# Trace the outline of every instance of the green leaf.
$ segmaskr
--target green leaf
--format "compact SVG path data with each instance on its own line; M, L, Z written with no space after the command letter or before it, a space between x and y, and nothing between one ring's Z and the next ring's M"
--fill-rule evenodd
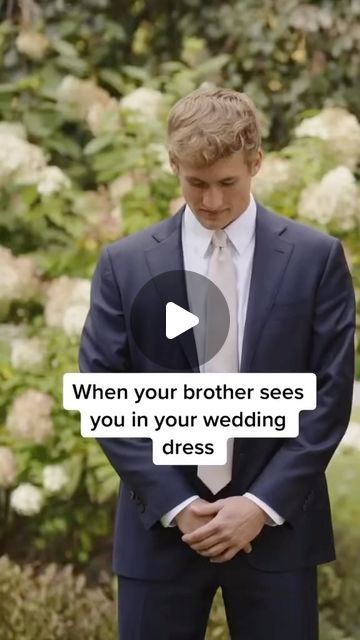
M87 61L79 57L63 56L58 57L60 58L56 58L56 64L59 68L71 73L80 77L86 76L89 72L89 65Z
M53 110L51 111L38 111L28 110L24 113L23 118L24 124L30 135L36 138L44 138L53 134L53 132L63 123L63 118L61 114Z
M79 56L78 52L75 46L70 43L69 41L60 39L55 37L52 41L52 47L58 54L64 58L69 58L71 57L78 58Z
M118 92L122 94L126 93L126 84L122 76L118 73L110 69L100 69L99 74L99 78L112 87Z
M47 149L55 151L61 155L67 157L69 157L75 160L80 160L82 155L82 151L81 147L76 140L64 134L59 132L44 141L44 145Z
M129 77L135 80L137 80L145 84L148 79L149 79L149 75L148 71L140 67L138 67L130 65L126 65L122 66L122 72Z
M107 134L93 139L89 143L85 145L84 150L85 155L92 155L96 154L112 144L114 140L114 136L111 134Z

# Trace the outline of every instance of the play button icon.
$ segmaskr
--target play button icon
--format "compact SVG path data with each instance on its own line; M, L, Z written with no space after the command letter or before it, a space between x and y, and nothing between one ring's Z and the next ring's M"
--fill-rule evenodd
M199 324L199 318L194 314L190 312L178 305L172 302L166 303L166 337L169 339L173 339Z
M148 371L196 371L216 354L223 345L227 335L230 323L230 315L226 301L220 289L206 277L197 273L181 269L162 272L152 277L139 287L132 300L129 318L119 315L118 319L125 323L130 328L128 348L134 363L134 370L143 370L144 360L138 358L137 349L147 358Z

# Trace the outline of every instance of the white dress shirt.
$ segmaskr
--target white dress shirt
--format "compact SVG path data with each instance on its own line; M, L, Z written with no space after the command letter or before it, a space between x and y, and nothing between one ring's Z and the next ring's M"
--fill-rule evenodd
M256 202L251 194L250 201L245 211L235 220L226 227L226 232L230 241L231 249L235 265L237 278L238 312L238 360L240 369L244 332L255 243ZM211 240L213 231L202 226L187 204L182 219L182 245L185 270L195 272L207 276L210 255L212 250ZM267 525L283 525L284 519L260 499L249 493L243 494L252 500L266 512L269 518ZM174 526L174 518L183 508L199 497L195 494L175 507L161 518L161 522L165 527ZM200 372L204 370L204 366L199 366Z

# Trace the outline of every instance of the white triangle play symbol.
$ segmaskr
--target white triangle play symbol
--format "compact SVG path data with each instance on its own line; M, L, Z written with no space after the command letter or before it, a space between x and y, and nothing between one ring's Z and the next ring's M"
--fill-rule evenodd
M175 303L170 302L166 304L166 336L168 339L172 339L180 335L190 329L199 324L199 318Z

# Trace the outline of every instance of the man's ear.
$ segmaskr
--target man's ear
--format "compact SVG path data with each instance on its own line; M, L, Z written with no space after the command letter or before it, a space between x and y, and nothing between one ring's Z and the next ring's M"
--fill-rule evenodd
M178 176L178 165L175 160L174 160L170 154L169 155L169 162L172 170L174 174L174 175Z
M251 176L253 177L257 174L260 169L262 163L263 157L263 153L262 149L258 149L256 156L253 161L251 167Z

